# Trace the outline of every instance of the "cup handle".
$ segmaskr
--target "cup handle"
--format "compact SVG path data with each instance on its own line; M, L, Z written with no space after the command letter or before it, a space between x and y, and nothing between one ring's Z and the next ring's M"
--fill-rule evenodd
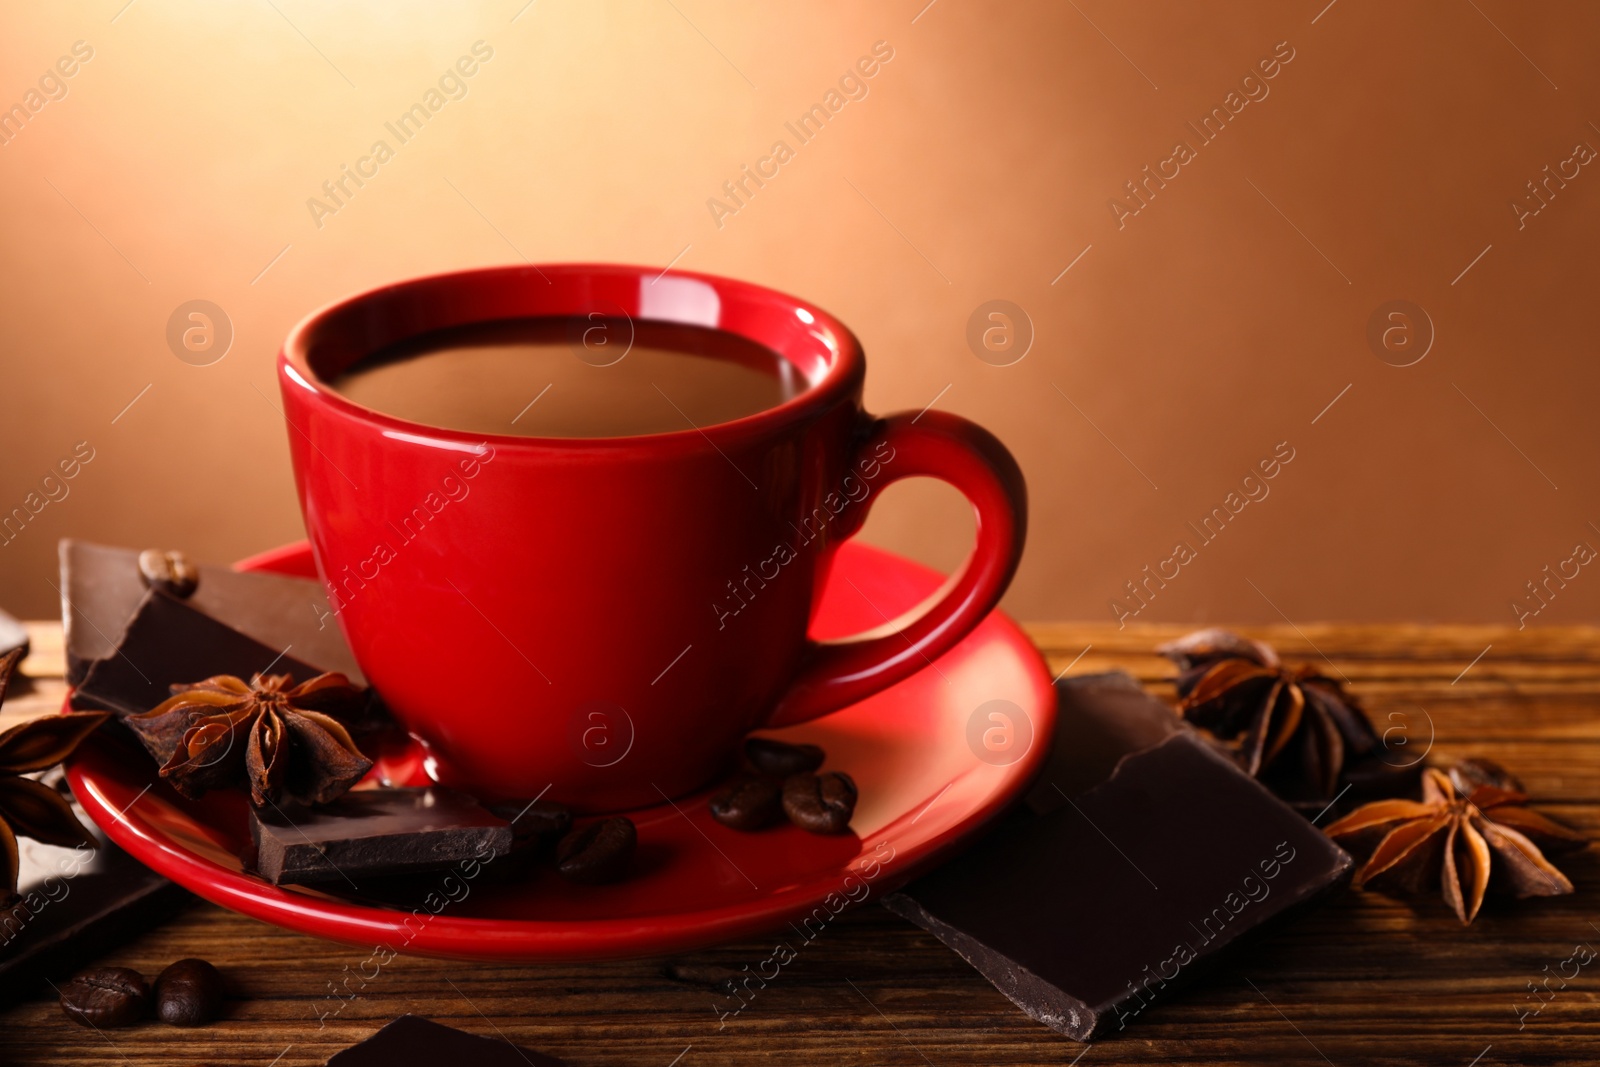
M854 455L878 460L886 477L874 489L874 494L907 477L932 476L951 484L967 497L976 512L976 545L961 571L946 583L938 602L898 628L885 632L880 628L852 638L808 642L797 676L764 725L774 728L806 721L861 700L913 674L959 642L990 613L1006 589L1021 558L1026 533L1027 497L1023 475L1013 457L993 434L966 419L939 411L904 412L873 421ZM840 540L860 529L868 509L862 508Z

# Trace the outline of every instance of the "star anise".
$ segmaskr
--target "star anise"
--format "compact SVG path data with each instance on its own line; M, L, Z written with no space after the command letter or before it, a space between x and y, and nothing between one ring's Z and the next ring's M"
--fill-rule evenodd
M1271 647L1218 628L1200 631L1156 649L1180 667L1176 683L1182 717L1221 741L1241 768L1290 801L1321 803L1333 799L1346 763L1372 752L1379 742L1359 703L1336 681L1310 666L1284 667Z
M15 899L20 865L17 835L62 847L99 846L92 834L80 823L66 799L55 790L25 775L44 770L67 758L85 738L109 717L104 711L45 716L19 724L0 733L0 908ZM19 649L0 657L0 703L24 651Z
M193 685L174 687L174 695L150 711L124 719L161 764L160 774L185 796L198 797L210 789L248 782L252 802L259 807L286 798L307 803L327 803L345 792L371 768L372 762L361 754L345 726L335 716L357 713L366 703L366 692L339 673L325 673L294 687L291 675L255 675L249 683L230 675L219 675Z
M1354 884L1407 894L1425 892L1437 884L1463 924L1473 922L1489 889L1519 898L1571 894L1573 884L1545 858L1544 852L1575 851L1589 844L1586 837L1525 806L1528 800L1520 782L1489 760L1468 760L1445 773L1429 767L1423 774L1423 800L1391 799L1365 805L1329 826L1326 832L1335 839L1357 840L1382 835L1370 857L1355 875Z

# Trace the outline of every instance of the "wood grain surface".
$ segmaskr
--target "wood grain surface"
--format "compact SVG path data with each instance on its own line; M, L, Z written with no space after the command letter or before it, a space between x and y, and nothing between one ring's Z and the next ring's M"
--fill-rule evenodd
M732 1017L718 1019L716 983L771 954L768 940L753 939L677 959L534 967L397 957L349 1001L328 998L367 957L363 951L295 935L201 903L104 958L152 975L178 957L206 957L225 971L237 992L224 1021L187 1032L155 1024L101 1035L68 1022L45 996L0 1012L0 1064L127 1063L147 1067L198 1064L315 1065L406 1011L562 1057L576 1067L861 1064L1111 1065L1124 1063L1263 1064L1580 1064L1600 1060L1600 958L1534 998L1529 983L1543 983L1581 945L1600 947L1600 850L1591 849L1562 863L1579 890L1571 897L1487 907L1477 923L1466 929L1435 899L1409 904L1355 891L1288 926L1270 932L1145 1012L1125 1030L1085 1047L1030 1020L937 940L872 904L843 917ZM1593 836L1600 833L1600 628L1308 625L1250 629L1292 659L1314 659L1350 679L1378 727L1436 757L1491 756L1521 775L1538 806ZM1182 627L1062 624L1030 627L1057 673L1123 668L1169 699L1171 669L1150 651ZM59 627L38 623L25 686L8 701L0 724L58 709L62 694Z

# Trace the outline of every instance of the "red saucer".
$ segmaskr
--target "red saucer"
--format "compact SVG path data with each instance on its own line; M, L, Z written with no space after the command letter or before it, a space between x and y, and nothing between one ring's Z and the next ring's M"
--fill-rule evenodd
M159 780L154 762L106 738L82 747L67 772L82 806L118 845L152 868L214 903L281 927L357 945L444 957L539 962L646 956L682 952L803 922L813 931L846 906L878 898L974 835L1028 784L1044 757L1056 714L1052 688L1042 658L1016 625L996 611L955 648L916 675L871 699L772 736L818 744L828 752L826 768L849 772L861 792L850 835L824 838L787 825L751 835L723 827L708 816L705 793L630 813L640 832L635 877L610 887L577 887L544 870L522 881L495 883L489 864L475 880L437 874L439 893L425 904L426 879L410 907L385 906L340 884L317 890L274 886L243 871L237 853L250 842L243 797L223 792L188 802ZM849 541L840 548L813 630L818 637L844 636L874 627L920 603L942 585L943 576L881 550ZM976 709L992 700L1008 700L1025 714L1033 742L1017 761L1001 765L978 758L990 719ZM240 568L314 577L310 550L303 542L242 561ZM381 754L375 772L398 782L417 782L422 769L412 753Z

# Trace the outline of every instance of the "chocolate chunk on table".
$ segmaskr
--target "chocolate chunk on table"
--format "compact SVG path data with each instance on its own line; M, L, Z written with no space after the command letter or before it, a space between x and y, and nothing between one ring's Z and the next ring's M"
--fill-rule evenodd
M275 884L353 883L359 888L362 880L446 868L465 861L486 862L511 851L513 831L507 822L488 811L468 795L441 787L423 788L384 788L352 791L332 803L312 808L298 806L251 810L251 833L257 852L254 863L258 874Z
M341 672L358 684L365 684L319 581L260 572L243 572L204 563L197 565L200 581L185 603L278 651L292 645L295 656L324 670ZM138 551L67 539L59 544L62 585L66 599L63 612L68 684L80 684L93 662L112 655L122 633L149 588L140 573Z
M1108 778L1077 797L1064 788L1049 814L1015 819L957 859L884 900L887 907L933 933L972 964L1031 1017L1082 1041L1123 1029L1149 1005L1161 1002L1224 949L1263 925L1345 884L1352 873L1352 858L1188 728L1179 728L1154 745L1124 755ZM1085 721L1129 729L1131 741L1163 731L1153 709L1113 694L1122 712L1069 713L1057 741L1068 746ZM1110 752L1085 745L1079 780L1093 778ZM1100 684L1069 695L1089 699Z
M323 671L278 648L266 646L180 600L155 590L145 592L112 655L94 662L71 698L74 708L108 710L124 715L145 712L168 698L171 684L193 684L220 673L248 679L257 672L292 675L296 682L305 682Z
M28 838L18 838L20 869L18 889L21 901L15 911L0 911L0 1004L9 1003L45 988L46 979L58 982L125 941L147 932L192 899L185 890L150 870L114 845L97 828L92 831L100 842L99 849L54 847ZM84 826L93 826L80 809L75 809ZM59 781L59 770L46 777L53 784Z
M512 1044L506 1039L481 1037L408 1014L389 1023L371 1037L334 1055L326 1063L326 1067L412 1067L565 1067L564 1061Z
M1043 815L1067 805L1069 800L1108 779L1124 755L1155 746L1175 733L1189 730L1175 710L1148 694L1133 677L1119 670L1076 677L1057 682L1057 719L1051 753L1045 767L1025 798L1026 808Z

